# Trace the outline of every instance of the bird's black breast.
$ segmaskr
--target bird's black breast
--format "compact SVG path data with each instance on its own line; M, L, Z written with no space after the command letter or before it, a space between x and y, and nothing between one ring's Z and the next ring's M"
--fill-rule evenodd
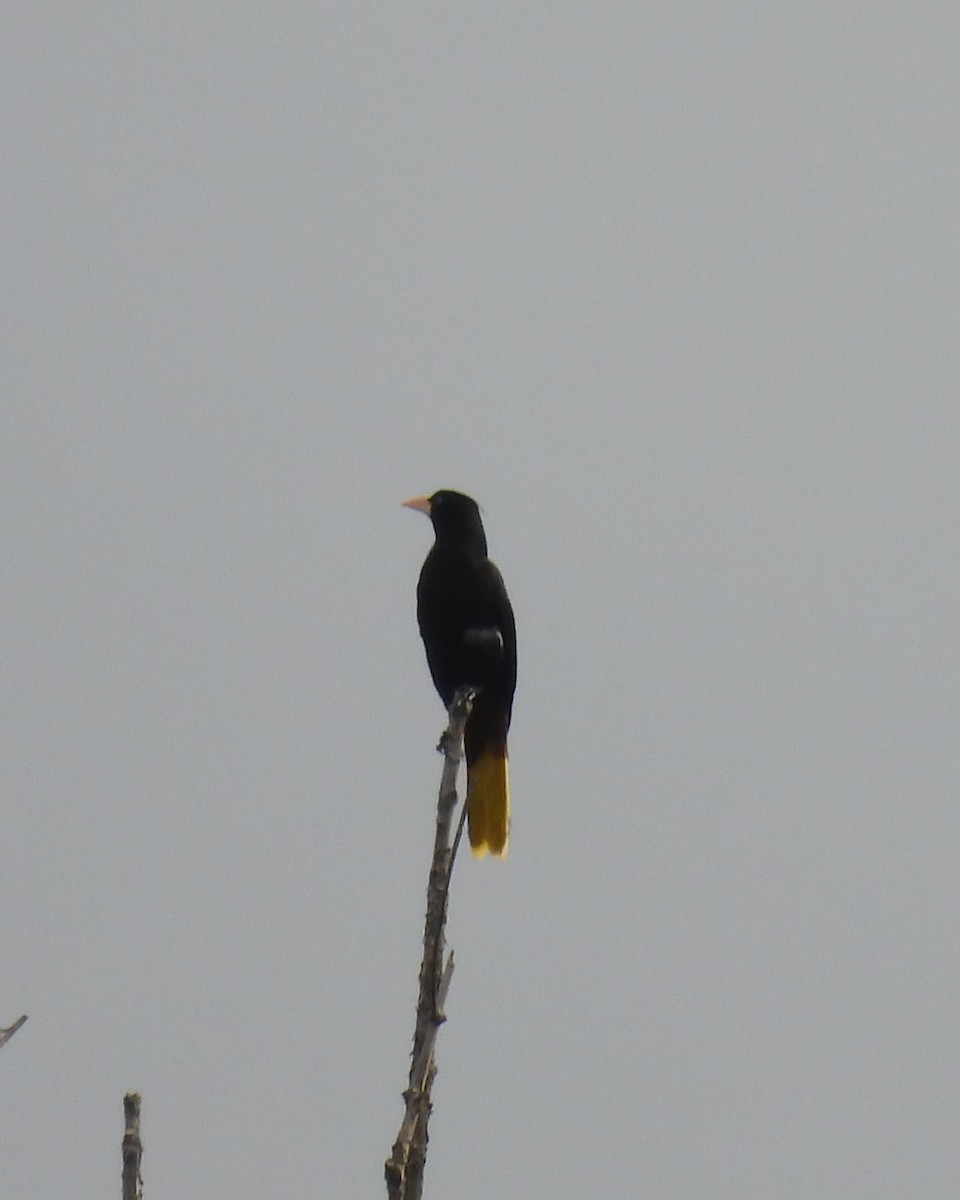
M456 554L447 553L435 545L423 565L417 589L417 616L433 681L445 705L449 706L458 687L469 685L482 689L488 700L495 700L509 713L516 682L516 638L513 612L499 569L488 559L472 560Z

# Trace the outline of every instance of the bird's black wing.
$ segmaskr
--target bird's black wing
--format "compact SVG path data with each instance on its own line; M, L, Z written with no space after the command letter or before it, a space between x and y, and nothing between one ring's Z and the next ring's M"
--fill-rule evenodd
M444 703L449 706L458 687L470 685L491 693L509 709L516 681L516 636L513 612L500 572L489 559L469 563L445 555L433 549L425 561L418 587L418 620L432 677Z

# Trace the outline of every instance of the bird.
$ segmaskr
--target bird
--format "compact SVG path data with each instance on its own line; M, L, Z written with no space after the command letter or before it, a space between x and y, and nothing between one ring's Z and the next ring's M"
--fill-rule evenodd
M459 687L469 686L477 690L464 732L467 773L466 806L470 847L475 858L506 856L510 820L507 739L517 678L516 628L513 610L500 571L488 556L486 538L477 502L460 492L444 489L402 503L429 516L436 539L423 564L417 587L417 619L433 683L448 710Z

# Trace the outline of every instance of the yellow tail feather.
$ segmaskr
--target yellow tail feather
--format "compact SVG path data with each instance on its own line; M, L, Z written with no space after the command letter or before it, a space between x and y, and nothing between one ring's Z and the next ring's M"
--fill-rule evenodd
M473 856L480 859L488 853L503 858L507 852L509 820L508 758L485 752L469 765L468 778L467 809L469 839Z

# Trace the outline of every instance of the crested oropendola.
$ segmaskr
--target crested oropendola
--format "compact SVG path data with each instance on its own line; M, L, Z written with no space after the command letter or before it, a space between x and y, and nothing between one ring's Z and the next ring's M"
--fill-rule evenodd
M509 824L509 801L507 737L516 682L516 639L514 615L500 571L487 556L487 544L478 506L473 499L457 491L441 490L430 496L417 497L403 503L430 516L436 539L422 567L417 588L417 618L432 678L444 705L449 708L459 687L473 686L477 691L465 729L468 831L472 852L477 857L506 855Z

